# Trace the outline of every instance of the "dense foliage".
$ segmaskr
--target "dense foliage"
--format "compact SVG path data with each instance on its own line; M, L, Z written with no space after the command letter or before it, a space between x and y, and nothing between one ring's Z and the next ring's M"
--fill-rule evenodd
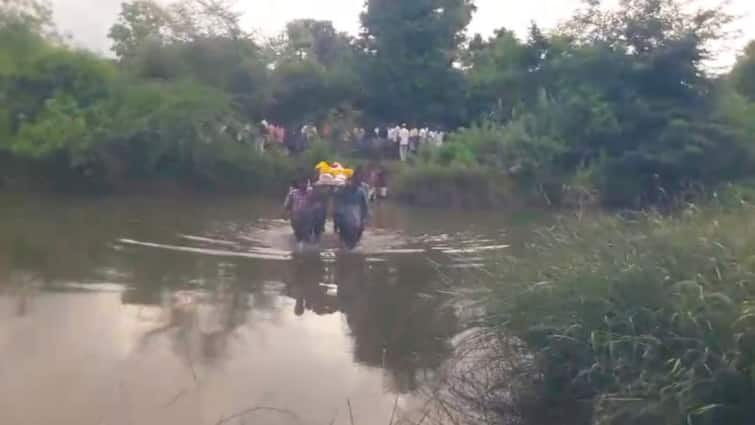
M362 18L366 35L363 41L368 68L365 73L365 80L368 102L366 109L382 122L389 123L401 120L415 126L428 125L461 125L464 115L464 77L461 71L452 66L460 57L460 47L464 37L464 31L471 19L473 8L471 0L418 0L414 1L368 0Z
M753 325L755 296L752 235L754 231L751 206L735 211L690 210L678 218L647 216L637 218L595 217L583 221L569 220L544 230L520 254L503 258L493 270L505 280L492 285L488 300L491 313L488 324L498 347L512 365L486 384L485 394L494 400L489 406L502 412L507 409L500 394L515 389L517 398L535 395L534 406L549 406L537 412L519 412L556 416L581 405L588 411L586 415L569 414L570 422L612 425L662 425L751 424L755 419L752 401L755 396L755 329Z
M412 196L426 184L413 184L442 167L459 172L457 182L477 174L470 184L488 196L501 179L553 203L569 198L573 190L610 205L635 206L666 202L752 173L753 99L753 46L748 48L730 75L712 76L706 69L711 43L721 40L730 19L723 9L691 9L676 0L621 0L618 10L590 2L560 27L546 34L533 24L526 40L503 28L490 38L468 37L465 31L475 9L471 0L367 1L362 17L363 32L358 38L337 31L329 21L293 20L279 37L262 41L240 27L240 15L224 0L185 0L166 6L147 0L127 1L109 33L117 60L110 60L67 47L50 23L50 12L34 0L0 3L0 162L34 166L24 168L109 186L124 181L164 178L218 187L264 187L298 165L277 153L259 154L254 149L262 119L285 126L291 134L307 123L331 128L329 139L338 140L352 128L404 123L456 130L444 147L421 151L406 180ZM6 175L23 167L3 166Z
M610 204L635 205L660 202L702 184L712 184L746 175L751 167L751 132L734 121L733 108L721 108L721 102L739 97L725 80L718 80L705 73L705 60L712 58L707 46L721 35L728 17L716 9L685 12L675 1L625 0L619 10L604 10L596 3L579 13L558 32L545 37L537 27L532 27L529 38L523 43L508 31L501 31L491 40L474 39L468 56L471 93L476 94L474 108L494 121L496 125L461 138L479 157L479 161L495 167L513 168L544 183L552 181L587 184L598 191L603 201ZM748 77L742 76L734 87L743 87ZM748 73L746 64L739 64L736 72ZM486 132L488 141L480 141Z

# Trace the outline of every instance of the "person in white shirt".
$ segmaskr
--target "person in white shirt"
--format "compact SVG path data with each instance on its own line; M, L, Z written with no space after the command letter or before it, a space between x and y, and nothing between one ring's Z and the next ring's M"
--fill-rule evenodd
M420 146L425 144L427 140L428 133L428 129L426 128L421 128L419 131L419 144Z
M410 141L410 133L409 129L407 129L405 123L401 128L399 132L399 149L400 157L401 161L406 161L408 154L409 147Z
M272 127L267 120L262 120L260 124L261 124L262 133L262 137L259 137L256 142L256 150L260 153L264 153L266 144L269 144L272 140Z

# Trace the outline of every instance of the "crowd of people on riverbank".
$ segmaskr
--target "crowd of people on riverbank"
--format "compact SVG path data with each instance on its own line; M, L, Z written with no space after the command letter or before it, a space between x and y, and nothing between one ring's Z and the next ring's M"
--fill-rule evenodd
M383 156L395 158L406 161L411 154L416 154L422 146L439 147L443 145L446 135L445 131L433 129L428 127L410 127L406 124L401 125L381 127L375 127L372 134L368 135L364 129L355 129L355 139L364 150L377 151Z
M404 162L410 153L416 154L420 147L424 145L439 147L443 145L445 137L445 132L438 130L434 130L427 127L419 128L414 127L410 128L405 124L385 129L385 136L388 141L399 147L399 158ZM376 134L380 136L380 129L376 128Z
M443 145L446 135L445 131L425 127L421 128L405 124L392 126L375 127L371 133L362 127L354 127L349 130L341 131L337 135L330 124L324 124L319 128L313 124L305 124L294 131L287 131L285 127L262 120L260 129L262 137L257 143L257 150L264 153L266 148L272 146L279 146L286 149L291 154L296 154L307 150L312 142L319 138L331 140L349 145L356 150L407 161L410 154L416 154L422 146L439 147Z

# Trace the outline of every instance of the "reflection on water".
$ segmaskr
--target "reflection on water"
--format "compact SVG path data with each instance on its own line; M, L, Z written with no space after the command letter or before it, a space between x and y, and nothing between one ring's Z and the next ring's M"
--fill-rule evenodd
M398 396L401 412L422 404L415 399L418 390L435 379L435 374L451 351L450 339L458 332L459 323L438 273L479 266L483 252L507 249L496 217L475 217L405 211L386 205L380 206L362 247L352 254L338 250L335 238L330 234L320 247L295 252L287 223L275 219L277 205L264 202L216 200L169 200L127 199L107 201L46 200L0 198L0 210L0 422L4 424L161 424L215 424L243 410L262 407L227 423L349 423L347 399L359 424L387 424Z

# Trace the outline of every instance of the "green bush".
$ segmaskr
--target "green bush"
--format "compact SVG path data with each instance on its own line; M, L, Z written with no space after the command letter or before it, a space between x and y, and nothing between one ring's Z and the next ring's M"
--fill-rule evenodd
M438 157L440 163L447 165L459 158L459 162L465 163L471 160L490 166L501 166L499 155L503 142L503 131L501 127L491 122L484 122L480 124L475 124L467 128L463 128L449 135L448 142L441 147Z
M720 424L743 425L755 422L755 285L755 221L750 207L727 214L711 214L707 211L688 211L678 218L647 216L634 221L616 217L599 217L579 222L572 220L547 229L521 255L501 259L494 271L504 280L491 287L489 326L504 344L521 340L532 357L525 356L521 362L531 364L527 375L517 377L533 384L548 406L576 406L586 401L593 411L591 423L617 425L695 425ZM502 377L502 384L515 377Z
M399 199L421 206L467 208L473 208L497 206L513 201L511 182L507 177L489 168L473 167L458 165L445 166L433 163L399 167L392 174L393 191Z

